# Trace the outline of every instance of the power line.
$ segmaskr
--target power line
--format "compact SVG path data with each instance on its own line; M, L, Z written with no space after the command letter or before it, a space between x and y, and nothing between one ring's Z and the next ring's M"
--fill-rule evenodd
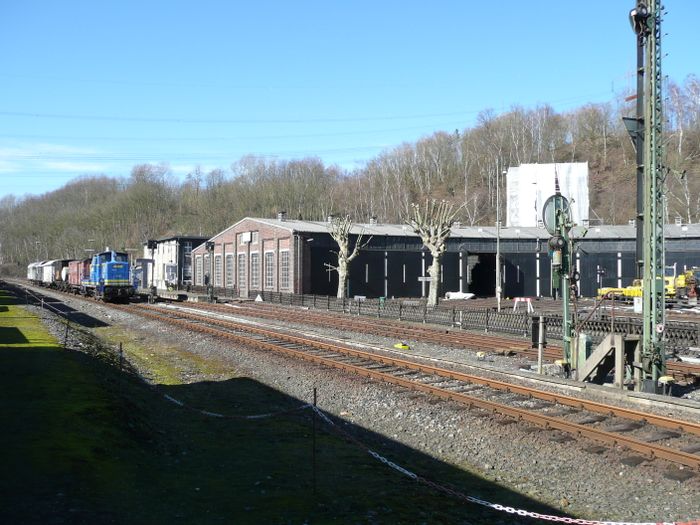
M391 115L360 117L323 117L279 119L240 119L230 118L220 119L210 118L162 117L147 117L104 115L49 113L20 111L0 110L0 115L8 117L37 118L73 120L153 123L211 124L293 124L316 123L340 123L357 122L390 121L474 115L480 113L483 109L450 112L406 115ZM610 93L606 92L583 96L571 97L550 103L550 105L585 99ZM509 108L500 108L499 111L504 111Z
M93 154L36 152L38 153L18 153L3 155L1 160L10 161L30 160L41 161L76 161L89 162L130 161L152 161L157 158L166 158L172 161L195 160L231 160L232 155L220 153L211 153L197 152L186 154L154 154L150 153L138 154L126 153L100 154ZM308 150L299 150L277 151L273 153L246 153L241 155L257 157L267 157L289 155L301 155L312 156L322 153L337 153L357 151L370 151L389 147L387 144L348 147Z
M475 114L481 111L470 111L428 114L395 116L362 117L346 118L272 119L195 119L180 117L163 118L153 117L140 117L128 116L124 117L96 115L66 114L8 111L0 110L0 115L11 117L43 118L52 119L102 121L132 122L151 123L174 123L197 124L285 124L363 122L376 121L404 120Z
M46 135L30 134L0 134L0 138L15 139L38 139L61 140L78 140L133 141L139 142L148 141L158 142L179 141L217 141L240 140L274 140L304 138L314 138L334 136L343 136L364 135L404 131L425 130L433 130L437 127L450 128L463 125L464 121L445 123L437 125L430 124L397 128L373 129L369 130L300 134L278 135L243 135L235 136L159 137L152 137L96 136L89 135L81 136Z

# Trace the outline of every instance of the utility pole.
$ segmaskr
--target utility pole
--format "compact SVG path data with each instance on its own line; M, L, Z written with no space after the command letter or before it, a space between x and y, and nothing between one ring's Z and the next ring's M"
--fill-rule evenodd
M630 12L630 22L637 38L638 81L637 86L637 114L636 125L632 134L630 119L625 120L637 148L638 220L642 216L642 272L643 328L641 353L642 385L637 385L637 389L650 389L655 391L658 379L665 373L665 354L663 340L665 316L664 269L665 264L664 243L664 192L662 128L661 24L661 7L658 0L649 0L648 4L640 0ZM641 192L643 208L639 211L640 191L640 178L643 191Z
M500 235L500 229L501 225L500 212L500 183L497 171L496 178L496 254L495 283L495 292L497 303L497 311L501 312L501 306L502 290L501 286L502 282L501 275ZM507 172L504 170L503 175L505 176Z
M215 243L212 241L207 241L205 245L205 249L209 255L209 277L207 285L207 296L209 303L213 302L214 288L214 253Z

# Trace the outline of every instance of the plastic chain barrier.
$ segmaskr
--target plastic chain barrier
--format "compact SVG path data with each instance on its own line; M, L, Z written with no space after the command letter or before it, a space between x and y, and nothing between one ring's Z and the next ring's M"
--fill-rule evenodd
M520 516L553 522L582 525L700 525L700 520L696 520L684 522L623 522L590 520L543 514L493 503L465 494L459 491L420 476L386 458L380 454L370 449L356 438L345 431L337 425L323 412L317 406L311 406L315 413L332 428L357 445L365 449L373 457L382 463L406 476L427 486L461 500L493 509L498 511Z
M319 417L335 430L360 447L366 449L367 453L377 460L404 475L427 486L456 498L502 512L545 521L581 525L700 525L700 520L695 520L683 522L622 522L590 520L543 514L493 503L468 495L420 476L395 463L378 453L366 447L366 445L339 427L323 412L317 407L310 404L305 404L292 409L253 415L227 415L191 407L170 395L160 393L165 399L183 408L211 417L230 419L239 419L250 420L266 418L311 408ZM150 384L145 378L137 374L140 379L149 386L157 390L155 386ZM51 305L46 305L58 313L60 312Z
M160 394L167 400L183 408L211 417L230 419L236 419L251 420L267 418L311 408L312 405L306 404L290 409L273 412L250 415L227 415L196 408L189 406L183 402L167 394Z

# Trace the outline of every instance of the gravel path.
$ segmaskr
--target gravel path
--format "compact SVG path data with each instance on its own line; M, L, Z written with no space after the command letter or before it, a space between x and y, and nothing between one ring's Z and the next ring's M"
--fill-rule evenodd
M282 356L234 346L216 339L176 329L97 304L60 296L71 307L112 324L118 324L139 333L147 342L151 337L180 349L178 354L184 382L212 380L212 376L201 372L195 365L182 362L183 351L199 358L223 360L239 375L248 376L298 399L310 401L314 387L318 389L318 404L323 410L396 441L576 515L590 519L637 521L666 521L700 519L700 478L694 474L684 481L675 480L691 473L660 461L642 461L629 451L605 449L585 440L568 440L557 432L534 429L522 423L509 423L454 403L438 401L430 397ZM332 335L340 339L387 347L397 341L306 327L307 331ZM414 342L410 351L436 359L455 358L455 350ZM464 363L482 367L486 365L511 370L520 366L513 359L494 357L492 362L485 363L464 353L460 358ZM62 339L65 328L49 318L47 322ZM70 336L67 345L74 347L87 344ZM391 456L391 460L411 470L412 465L403 464L403 458ZM659 413L673 413L677 409L665 407ZM566 392L569 396L578 393L575 389ZM618 399L620 404L637 402Z

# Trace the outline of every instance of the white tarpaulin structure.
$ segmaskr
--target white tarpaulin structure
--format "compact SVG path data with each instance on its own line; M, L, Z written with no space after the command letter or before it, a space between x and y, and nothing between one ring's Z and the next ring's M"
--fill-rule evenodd
M509 168L506 176L507 206L507 227L535 227L541 224L543 206L548 197L555 194L555 171L558 178L561 194L565 196L571 204L572 217L575 224L582 225L589 217L588 166L588 162L578 163L523 164L518 167Z

